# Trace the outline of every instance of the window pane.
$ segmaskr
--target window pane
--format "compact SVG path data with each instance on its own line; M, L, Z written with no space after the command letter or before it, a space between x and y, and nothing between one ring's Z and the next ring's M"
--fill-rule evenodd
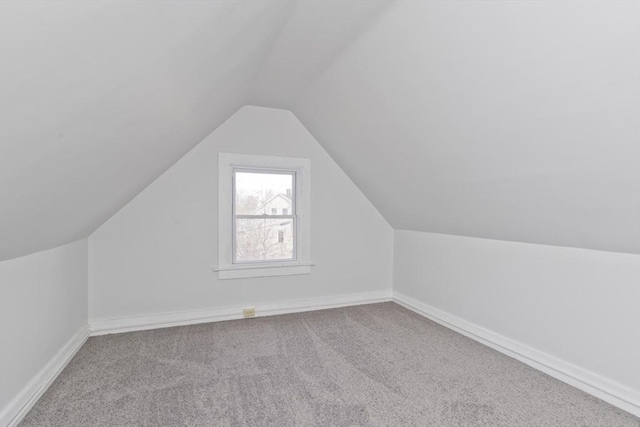
M291 219L236 219L236 261L240 262L245 261L292 260L294 257L293 245L294 241L294 221Z
M292 199L293 179L293 174L256 173L250 172L237 171L235 174L235 204L236 215L261 215L266 214L270 215L285 211L292 212L293 203Z

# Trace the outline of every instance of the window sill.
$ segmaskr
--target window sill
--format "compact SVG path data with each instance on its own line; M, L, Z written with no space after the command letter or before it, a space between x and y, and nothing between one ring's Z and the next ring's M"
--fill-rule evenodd
M251 265L236 265L214 268L214 271L218 272L218 277L220 280L245 278L268 277L278 276L297 275L310 274L311 268L314 264L304 263L295 263L293 264L285 264L267 265L263 264Z

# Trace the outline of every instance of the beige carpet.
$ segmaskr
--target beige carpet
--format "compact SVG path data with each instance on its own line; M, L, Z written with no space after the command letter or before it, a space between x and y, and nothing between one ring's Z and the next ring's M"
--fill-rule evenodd
M213 323L96 337L90 339L23 421L22 426L519 426L639 426L637 418L476 342L425 319L394 303L371 305L261 318Z

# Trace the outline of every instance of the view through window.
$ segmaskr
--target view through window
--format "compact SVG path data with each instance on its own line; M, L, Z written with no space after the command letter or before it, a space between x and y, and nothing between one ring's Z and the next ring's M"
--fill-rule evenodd
M295 260L296 223L295 208L295 181L296 175L294 171L281 171L234 169L233 175L234 185L234 243L234 263Z

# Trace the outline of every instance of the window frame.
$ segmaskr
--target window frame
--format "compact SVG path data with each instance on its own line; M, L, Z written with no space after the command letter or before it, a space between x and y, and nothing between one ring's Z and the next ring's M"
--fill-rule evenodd
M311 272L310 252L311 176L310 159L227 153L219 153L218 212L218 265L214 270L218 272L219 279L227 279L307 274ZM263 216L279 218L294 218L295 234L293 259L261 261L247 261L235 262L235 173L240 170L261 173L267 172L278 173L278 172L295 173L292 191L292 211L289 215Z

